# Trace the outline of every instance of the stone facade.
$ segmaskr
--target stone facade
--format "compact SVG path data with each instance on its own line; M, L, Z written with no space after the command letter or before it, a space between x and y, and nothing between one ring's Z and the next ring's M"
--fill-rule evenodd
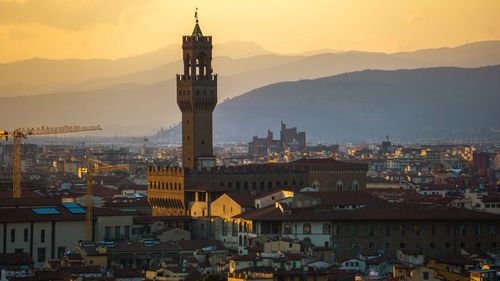
M276 189L288 189L293 191L306 186L313 186L326 191L335 190L339 191L364 189L366 185L366 173L368 169L366 164L345 163L331 159L306 159L284 164L247 165L235 167L216 167L213 152L212 125L212 113L217 103L217 76L212 74L212 37L203 35L197 22L191 36L183 36L182 43L184 72L177 76L177 102L182 113L182 128L183 160L182 167L150 167L148 177L148 200L152 208L153 215L157 216L189 214L198 217L211 215L210 203L225 192L244 192L261 193ZM305 146L305 133L297 132L296 128L288 128L282 123L281 140L287 145Z

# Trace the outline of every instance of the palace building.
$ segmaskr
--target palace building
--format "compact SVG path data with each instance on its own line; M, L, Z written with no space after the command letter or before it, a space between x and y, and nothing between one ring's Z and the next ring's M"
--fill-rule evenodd
M302 159L291 163L248 165L230 167L216 166L216 159L213 153L212 114L217 102L217 75L212 72L212 37L203 35L197 19L192 35L182 37L183 60L184 68L183 73L177 75L177 102L182 114L182 167L150 167L148 177L148 199L155 216L174 215L210 216L210 203L224 193L231 192L245 192L260 193L275 189L287 189L296 190L306 186L313 186L322 191L344 191L361 190L366 188L366 173L368 168L366 164L341 162L333 159Z

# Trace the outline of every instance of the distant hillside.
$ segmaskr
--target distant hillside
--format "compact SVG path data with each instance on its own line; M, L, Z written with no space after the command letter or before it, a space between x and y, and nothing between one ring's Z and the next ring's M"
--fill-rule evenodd
M437 68L389 71L370 70L345 74L313 80L279 83L257 89L223 103L216 108L214 119L215 134L218 140L246 141L255 135L263 136L268 128L278 131L279 121L284 119L289 124L307 132L309 139L328 141L368 138L380 138L386 134L402 138L421 138L480 137L488 132L500 136L500 65L473 69L453 68Z
M383 69L388 70L444 66L465 67L478 67L482 66L500 64L500 41L484 41L451 48L421 50L413 52L391 54L367 52L328 52L306 56L302 55L288 56L272 54L259 55L245 58L219 57L214 59L214 71L220 76L219 83L219 97L220 101L237 96L253 89L278 82L317 78L367 69ZM183 68L180 59L176 61L153 68L113 77L99 78L62 88L67 92L74 91L91 91L105 88L124 83L131 83L150 84L172 79ZM225 47L221 45L213 47L215 54L221 54ZM247 43L250 47L252 43Z
M180 112L176 104L174 75L182 69L179 60L144 70L105 78L98 78L62 86L60 91L36 96L0 98L0 129L12 129L17 127L62 124L99 123L106 128L101 133L107 135L142 135L155 133L161 127L166 128L180 121ZM397 69L418 68L429 65L476 66L500 64L500 41L475 43L453 48L449 48L392 54L357 52L331 53L309 56L284 56L269 54L236 59L228 57L217 57L214 61L214 71L219 74L218 84L219 103L257 88L278 82L311 79L367 69ZM244 132L252 135L264 133L259 130ZM279 124L279 119L273 118L270 124ZM301 117L301 111L296 111L297 117ZM232 135L226 132L221 137ZM4 93L0 85L0 96ZM0 76L0 81L7 78ZM27 80L32 78L30 73ZM384 134L390 132L378 132ZM285 120L292 125L291 121Z
M117 59L72 59L58 60L35 58L17 62L0 64L0 97L25 95L29 96L56 91L67 90L69 86L95 79L112 78L130 73L134 73L157 68L162 65L178 61L181 56L182 50L181 46L174 44L155 51L139 55ZM220 56L225 56L237 59L254 56L271 54L270 52L252 42L237 41L217 44L213 47L217 50L213 55ZM173 78L164 75L161 80ZM139 82L131 79L127 83ZM108 82L105 87L112 86ZM75 90L89 90L83 88Z

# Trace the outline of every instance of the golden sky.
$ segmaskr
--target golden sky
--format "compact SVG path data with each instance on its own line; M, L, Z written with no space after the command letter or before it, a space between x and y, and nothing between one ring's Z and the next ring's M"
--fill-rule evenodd
M194 9L198 6L201 27L203 32L214 36L215 42L252 41L271 51L278 53L297 53L320 49L377 51L392 52L460 45L469 42L500 39L500 0L268 0L241 1L237 0L27 0L0 0L0 63L34 57L57 58L116 58L152 51L171 44L180 44L181 35L191 33L194 23Z

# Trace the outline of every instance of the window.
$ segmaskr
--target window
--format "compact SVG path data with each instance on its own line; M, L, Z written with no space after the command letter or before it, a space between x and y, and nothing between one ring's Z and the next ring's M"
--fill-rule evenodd
M120 226L115 226L115 231L114 238L116 239L120 239Z
M45 229L41 229L40 234L40 243L45 243Z
M369 234L370 236L374 236L375 231L375 227L374 225L370 225L369 228Z
M232 227L231 231L233 236L237 236L238 230L238 225L236 221L234 220L232 223Z
M111 238L111 226L105 226L105 231L104 240L109 241Z
M335 249L340 249L341 247L341 243L335 242L332 243L332 248Z
M324 224L323 227L323 234L331 234L331 228L329 224Z
M423 280L429 280L429 272L423 272Z
M490 235L495 236L496 234L496 225L492 224L491 226L490 224Z
M227 236L228 228L228 223L225 219L223 222L222 220L222 234L223 236Z
M354 190L358 190L359 186L359 183L357 181L353 181L352 184L352 189Z
M343 185L342 181L338 181L336 184L336 190L338 191L342 191L343 187Z
M46 248L38 248L37 255L37 262L42 263L46 261Z
M124 229L124 238L127 240L131 239L130 238L130 226L125 226Z
M28 228L25 228L24 231L24 242L28 242L29 238L29 233Z
M15 241L15 229L11 229L10 237L12 238L10 240L13 244Z
M375 247L375 246L374 242L369 242L369 248L371 249Z
M390 236L390 225L388 224L386 225L385 226L385 236Z
M357 249L358 247L358 242L352 242L351 245L352 250L353 249Z
M58 259L60 259L64 257L65 256L66 248L64 247L58 247L57 250L57 255Z
M339 235L339 226L334 224L332 228L333 228L333 235Z
M291 232L291 225L287 223L287 224L284 225L284 234L291 234L292 230Z
M481 233L481 226L478 224L477 223L475 228L476 236L479 236Z
M303 234L311 234L311 228L310 224L306 223L303 226Z
M462 235L466 235L466 228L464 224L461 224L459 227L459 233Z

